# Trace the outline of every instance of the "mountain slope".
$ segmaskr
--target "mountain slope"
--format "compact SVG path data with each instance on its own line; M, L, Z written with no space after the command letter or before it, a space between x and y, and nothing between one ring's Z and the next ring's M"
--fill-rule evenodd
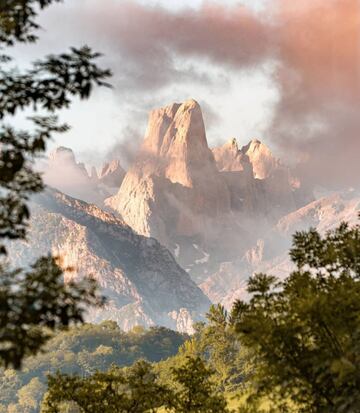
M104 308L90 309L88 315L90 321L98 322L107 319L115 320L126 331L139 324L146 326L161 325L185 332L192 332L192 320L200 320L210 305L209 301L188 275L176 262L171 253L154 239L138 235L121 220L93 205L74 199L54 190L48 190L35 199L32 208L31 227L27 243L17 243L12 249L11 258L15 265L22 265L51 250L63 257L64 265L75 267L75 272L66 274L66 279L73 278L78 279L91 275L96 279L108 301Z
M291 244L292 236L296 231L307 230L311 227L323 234L327 231L333 229L342 222L347 222L351 225L358 224L358 214L360 210L360 198L359 194L348 192L331 195L312 202L305 206L284 216L271 228L250 248L238 259L231 262L223 263L218 270L209 276L201 285L202 289L213 302L222 302L226 307L230 307L236 298L246 298L246 281L254 272L265 272L284 279L293 268L288 254Z

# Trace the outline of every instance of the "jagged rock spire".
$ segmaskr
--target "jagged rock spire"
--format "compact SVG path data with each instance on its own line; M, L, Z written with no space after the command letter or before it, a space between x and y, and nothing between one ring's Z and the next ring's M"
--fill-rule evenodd
M202 179L200 175L215 171L215 164L207 143L204 123L200 106L195 100L191 99L181 104L176 103L159 109L153 110L150 114L148 126L144 142L141 151L142 157L146 157L153 156L156 169L162 168L161 173L165 175L171 182L179 183L187 187L192 187L197 180Z
M182 233L192 234L197 233L204 224L203 220L210 216L214 217L220 213L227 213L230 209L230 196L216 165L213 155L208 146L201 109L198 103L191 99L181 104L177 103L155 110L150 113L148 126L143 144L136 160L126 175L117 195L107 200L106 204L120 213L130 226L136 229L139 233L155 236L163 241L166 237L167 232L176 230Z
M241 149L241 152L245 154L249 159L252 165L255 178L260 179L265 179L271 176L274 170L280 166L280 161L274 157L272 153L268 147L258 139L253 139Z

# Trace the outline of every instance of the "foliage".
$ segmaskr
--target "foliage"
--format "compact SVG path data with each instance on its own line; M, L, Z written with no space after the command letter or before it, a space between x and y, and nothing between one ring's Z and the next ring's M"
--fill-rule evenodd
M34 406L40 395L25 398L27 386L33 384L31 380L38 377L43 384L46 375L61 370L64 389L68 380L74 380L70 393L63 394L51 380L53 408L66 408L59 402L81 396L72 389L87 389L84 411L88 410L93 394L100 394L106 407L109 394L103 384L108 380L115 383L118 411L150 411L162 405L161 411L228 411L225 395L239 394L240 412L315 412L357 412L359 408L359 334L360 294L358 261L359 251L359 227L351 228L344 224L322 237L313 230L295 235L291 256L298 268L285 280L280 282L275 277L259 274L249 280L248 291L253 295L248 303L237 301L230 317L222 306L212 306L207 316L209 322L197 324L194 336L184 342L186 337L162 328L145 330L139 326L128 333L122 333L114 322L105 322L97 326L85 325L60 334L48 343L45 354L27 359L22 375L6 370L0 384L0 394L4 394L1 401L6 413L16 412L22 399L23 406ZM160 362L152 366L142 365L158 388L161 398L153 398L153 405L143 404L154 389L141 377L140 370L124 370L110 366L128 366L138 359L145 357L150 361ZM126 371L138 372L142 390L135 398L140 401L134 408L135 387L130 389ZM78 413L73 404L67 404L68 412Z
M359 264L360 250L360 227L349 228L347 224L341 224L338 228L328 233L323 237L314 230L295 234L290 255L297 268L283 283L268 275L258 274L251 278L248 284L248 291L253 294L249 303L239 301L235 303L231 318L242 342L254 352L256 359L256 375L254 379L254 391L249 398L249 404L258 400L260 396L267 395L272 399L276 411L323 412L351 413L360 411L360 270ZM259 411L255 409L246 411Z
M0 4L0 42L7 45L14 45L15 42L34 42L37 38L33 31L40 28L39 27L34 19L36 16L36 7L44 8L55 2L61 0L3 0Z
M58 374L49 377L49 388L42 405L42 413L60 413L66 406L70 406L76 411L84 413L131 413L156 412L159 408L178 413L224 413L228 412L224 396L216 392L215 386L211 379L213 372L207 368L204 362L199 357L193 358L189 357L184 365L172 370L172 379L179 390L175 391L170 387L166 386L161 383L157 374L149 363L143 360L136 362L132 367L124 369L112 368L106 373L97 372L88 378Z
M224 413L228 412L227 406L227 402L223 394L217 392L215 383L211 379L215 372L208 368L200 357L192 358L188 356L185 364L177 368L172 368L172 378L175 383L179 385L179 390L175 393L170 405L176 413Z
M27 385L21 388L18 392L18 406L14 405L13 409L19 410L24 413L35 413L39 410L41 401L41 394L46 391L46 386L37 378L33 378ZM11 405L9 411L12 407Z
M46 150L46 145L54 132L66 132L69 126L59 124L54 114L56 110L69 106L72 97L88 98L93 86L106 86L105 80L111 73L96 66L96 60L100 55L87 47L71 50L58 56L51 55L34 63L32 68L21 74L14 66L8 54L4 54L4 47L10 47L19 42L25 43L37 41L36 31L39 27L36 22L36 16L39 9L48 6L57 0L2 0L0 4L0 48L3 54L0 56L0 232L0 255L5 256L8 248L4 241L25 239L30 215L28 200L31 195L44 189L41 177L33 168L34 160ZM89 286L72 284L64 286L61 271L57 261L51 257L42 257L27 271L20 269L10 270L3 259L0 263L0 364L19 368L24 357L39 350L49 336L40 328L45 326L52 329L83 321L83 305L88 304L97 304L102 301L95 292L93 282ZM9 124L8 118L25 109L29 111L42 110L42 116L32 116L28 119L32 124L28 131L16 130Z
M83 320L84 308L77 303L88 304L96 304L97 300L94 285L88 287L87 283L79 284L69 283L65 286L61 279L62 271L56 264L55 260L51 257L45 257L37 260L30 270L24 273L18 270L11 271L2 275L0 279L0 298L1 308L0 329L1 333L0 340L0 359L5 360L5 366L11 365L16 368L20 367L20 361L26 356L36 353L39 345L43 345L50 336L44 328L55 329L69 324L70 320L74 322Z
M149 363L141 359L131 367L125 370L114 368L105 373L98 372L87 378L81 378L78 376L69 376L58 374L49 377L49 389L44 400L42 410L43 413L60 413L65 403L70 402L79 408L82 413L126 413L155 412L164 402L170 398L170 391L157 382L157 378Z
M177 355L160 363L157 368L163 381L171 385L171 371L185 363L188 357L195 358L199 356L205 360L207 365L214 373L213 380L218 390L222 392L231 393L239 391L252 371L251 362L249 355L245 347L240 345L239 338L230 322L229 316L223 305L212 305L209 310L206 323L196 323L195 328L196 332L192 337L181 346Z
M48 341L44 348L44 352L24 360L22 371L17 371L9 369L0 373L0 413L2 405L7 413L10 407L20 409L20 401L19 394L35 379L39 380L43 387L34 392L32 397L37 400L41 400L46 390L47 374L54 374L58 371L65 374L77 374L83 377L88 377L97 371L104 372L115 366L119 367L130 366L138 360L145 359L151 362L157 362L171 356L175 355L188 336L173 331L162 327L154 327L147 330L143 328L135 328L127 333L122 331L114 321L107 321L98 325L86 324L71 328L66 331L61 331Z

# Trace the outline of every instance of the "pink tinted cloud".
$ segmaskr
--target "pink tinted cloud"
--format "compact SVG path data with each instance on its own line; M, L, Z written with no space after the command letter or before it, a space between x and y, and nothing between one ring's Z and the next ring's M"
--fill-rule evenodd
M328 186L359 185L360 167L360 118L359 114L360 102L360 3L356 0L316 0L297 2L278 1L276 19L277 26L274 35L279 53L279 68L275 77L281 92L281 99L277 108L270 135L280 144L284 151L289 150L306 159L306 163L300 164L299 171L309 179Z
M222 3L206 1L199 9L182 9L175 12L156 6L146 6L133 1L107 0L105 8L103 2L88 0L85 8L79 5L73 18L77 23L81 15L79 28L86 30L109 49L115 72L119 81L119 95L124 89L129 93L152 94L167 86L184 82L217 82L196 66L184 67L177 63L188 58L203 59L214 65L227 69L237 70L259 67L270 60L277 62L274 78L280 93L279 103L274 109L274 121L267 135L287 154L307 161L300 165L299 172L315 183L347 185L356 185L360 174L359 143L360 118L359 114L360 92L360 4L358 0L274 0L262 14L258 14L243 6L226 6Z

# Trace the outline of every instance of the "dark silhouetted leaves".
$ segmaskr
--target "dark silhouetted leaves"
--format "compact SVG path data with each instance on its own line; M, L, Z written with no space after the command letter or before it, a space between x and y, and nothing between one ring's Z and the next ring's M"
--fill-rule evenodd
M95 62L101 56L86 46L79 49L72 48L69 53L49 56L34 63L32 68L22 74L12 66L12 59L4 53L0 57L0 255L4 257L9 247L8 240L25 240L30 214L28 203L29 197L43 189L42 177L32 168L36 159L44 153L48 142L54 133L65 132L69 126L59 124L54 112L59 109L69 106L73 97L88 98L94 86L109 86L105 81L110 75L110 71L99 68ZM50 330L74 323L83 322L84 305L99 304L101 300L96 294L94 285L90 280L88 285L64 284L61 269L52 257L39 258L30 270L17 269L9 270L4 261L0 264L0 364L10 365L19 369L25 356L36 353L50 336L43 328ZM32 42L36 40L36 32L39 27L35 20L38 11L58 0L0 0L0 49L13 46L18 42ZM28 111L41 109L43 116L33 116L28 119L32 125L28 131L15 130L6 119L24 109Z

